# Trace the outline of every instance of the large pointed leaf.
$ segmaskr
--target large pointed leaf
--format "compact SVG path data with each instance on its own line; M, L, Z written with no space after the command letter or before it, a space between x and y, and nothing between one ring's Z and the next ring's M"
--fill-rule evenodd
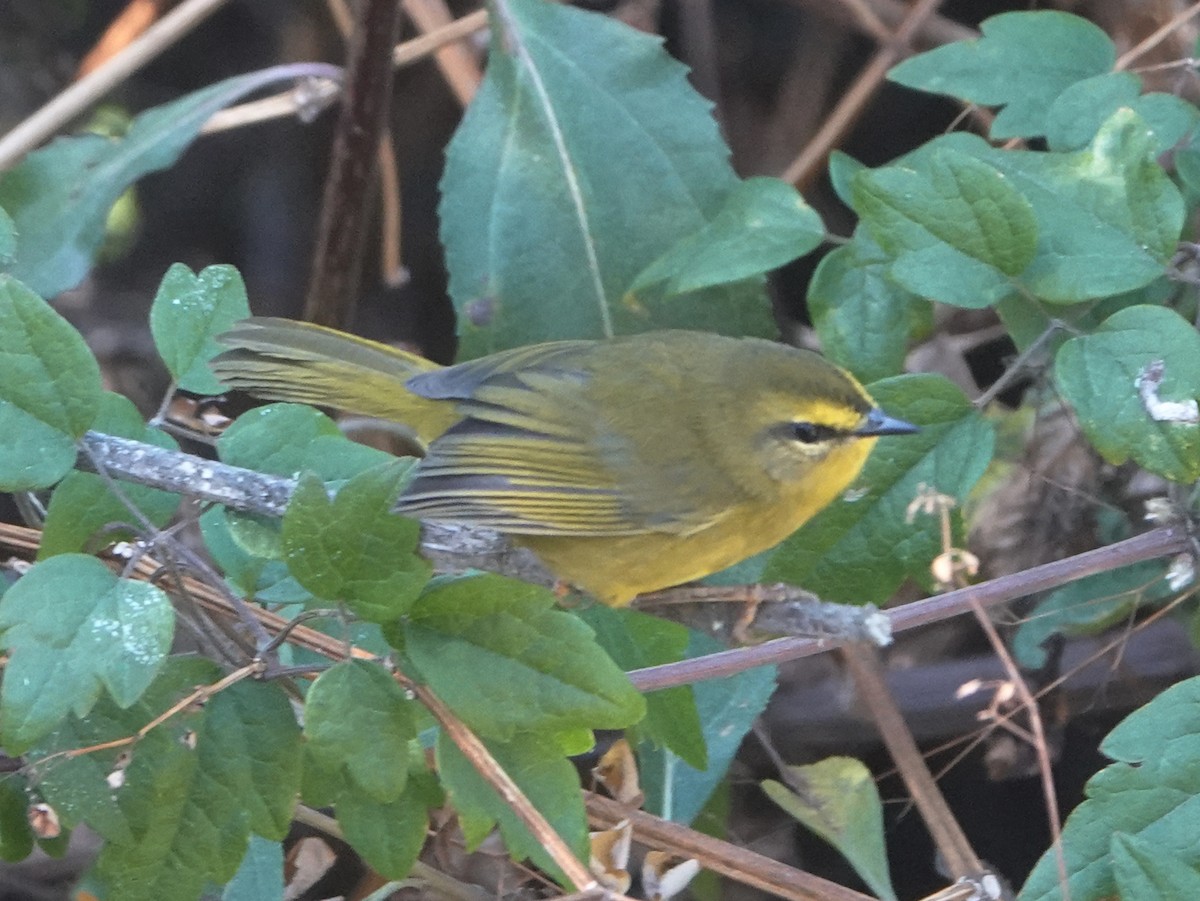
M315 71L309 67L283 66L231 78L139 115L122 138L116 139L93 134L60 138L45 148L30 153L20 165L0 176L0 204L13 218L19 238L19 255L11 272L43 296L52 297L78 284L87 272L102 241L108 212L124 190L143 175L170 166L193 140L206 120L216 111L261 87ZM332 67L320 67L322 75L329 75Z
M707 102L687 84L685 68L667 56L659 40L607 18L543 0L496 0L492 9L493 39L487 74L448 150L440 213L452 296L460 314L460 348L467 357L552 338L595 337L675 325L742 333L770 331L769 307L759 281L723 286L668 300L647 293L628 305L621 302L638 274L679 242L707 226L737 183Z

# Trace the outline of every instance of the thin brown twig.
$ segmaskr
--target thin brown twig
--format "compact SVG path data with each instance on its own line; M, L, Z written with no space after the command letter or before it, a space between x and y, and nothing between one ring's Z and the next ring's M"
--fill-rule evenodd
M302 90L291 90L232 107L214 114L202 129L202 133L208 134L299 114L311 116L339 96L339 87L331 82L320 82L308 86ZM486 10L478 10L436 31L398 44L393 50L392 61L395 68L411 65L429 56L446 43L459 40L486 27L488 22Z
M257 661L230 673L211 685L200 686L189 694L155 717L131 735L79 748L73 748L53 753L37 759L36 766L41 767L47 763L60 758L72 759L98 752L132 745L146 737L149 733L191 706L205 701L232 685L260 672L263 666Z
M935 12L925 20L914 35L914 45L925 48L979 37L979 31ZM784 0L789 4L809 11L830 21L843 23L855 28L868 37L883 37L875 33L877 29L852 12L845 3L831 3L827 0ZM874 19L884 24L885 29L893 28L901 23L910 10L910 6L901 0L859 0Z
M482 73L476 55L464 38L444 44L433 53L443 78L462 107L466 107L474 96L482 80ZM432 34L450 25L454 20L444 0L401 0L402 8L422 34Z
M984 868L950 809L927 766L916 742L882 677L878 649L868 645L853 645L842 648L842 656L853 676L859 695L870 712L883 742L897 768L951 875L957 878L975 878L981 875Z
M917 0L896 30L890 43L880 48L807 145L781 176L783 180L792 183L802 190L810 184L829 155L849 130L884 80L888 69L909 52L911 40L929 16L935 12L943 0Z
M0 138L0 171L9 168L27 153L49 138L137 70L155 58L225 4L229 0L184 0L122 50L90 73L72 84Z
M394 0L364 0L352 39L346 71L343 102L335 132L331 163L324 192L304 311L305 320L327 326L346 327L356 303L370 186L376 166L378 141L387 121L392 79L390 56L399 29L399 11Z
M874 39L878 44L888 44L892 38L892 34L886 23L881 19L876 11L867 0L840 0L842 6L849 10L859 28Z
M481 775L513 811L559 867L578 892L591 891L599 885L587 866L578 860L572 850L498 763L483 743L429 687L403 679L405 685L431 713L447 735Z
M1029 719L1030 731L1028 738L1037 756L1039 771L1052 840L1051 845L1055 854L1064 901L1070 901L1069 876L1061 832L1061 818L1044 725L1039 706L1006 646L987 613L974 599L971 604L974 615L1006 672Z
M585 798L589 819L593 826L603 829L611 828L623 820L628 820L632 827L635 840L646 847L666 851L697 860L703 867L742 883L791 901L871 901L868 897L848 888L794 868L768 857L703 834L682 825L664 820L640 810L633 809L608 798L587 792Z
M1166 23L1118 58L1115 64L1115 71L1123 71L1135 60L1155 47L1186 22L1200 13L1200 2L1196 2L1189 7L1179 12Z
M85 76L115 55L135 39L146 31L161 14L166 4L166 0L130 0L121 11L111 22L81 61L76 72L76 79Z

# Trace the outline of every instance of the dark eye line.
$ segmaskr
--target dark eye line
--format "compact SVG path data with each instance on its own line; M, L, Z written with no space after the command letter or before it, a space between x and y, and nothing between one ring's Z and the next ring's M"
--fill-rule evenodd
M790 424L791 437L802 443L809 444L816 444L832 440L841 437L844 433L839 430L829 426L803 421L795 421Z

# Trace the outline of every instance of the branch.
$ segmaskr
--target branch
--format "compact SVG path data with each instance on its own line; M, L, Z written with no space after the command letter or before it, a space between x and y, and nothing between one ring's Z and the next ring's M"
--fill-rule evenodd
M89 431L81 441L85 448L76 465L94 472L91 456L110 476L225 505L234 510L281 517L296 483L293 479L271 476L126 439ZM1095 550L885 611L893 634L969 612L974 602L985 608L1067 584L1085 576L1105 572L1142 561L1176 555L1192 550L1192 539L1184 525L1171 525ZM641 691L652 691L738 673L748 669L812 655L871 634L878 613L865 607L856 632L840 637L784 638L670 664L633 671L630 678ZM554 585L554 579L528 550L513 547L503 536L482 528L425 522L422 528L422 551L442 570L479 568L543 585ZM703 597L704 589L687 588L679 590ZM844 610L846 605L826 605Z
M89 471L103 470L108 476L219 504L237 511L272 517L282 517L297 483L294 479L262 473L120 437L90 431L83 437L77 467ZM654 604L711 600L744 603L751 594L764 604L754 625L773 634L801 634L886 644L890 640L885 619L875 608L828 604L799 589L782 586L769 586L712 588L688 587L653 593ZM421 550L438 570L446 572L480 569L552 588L557 581L533 554L491 530L459 524L423 522Z
M345 327L350 321L355 304L370 195L379 140L387 124L392 78L391 55L399 27L400 12L395 0L367 0L361 7L350 47L343 102L336 127L329 174L325 188L304 314L305 320L335 327Z

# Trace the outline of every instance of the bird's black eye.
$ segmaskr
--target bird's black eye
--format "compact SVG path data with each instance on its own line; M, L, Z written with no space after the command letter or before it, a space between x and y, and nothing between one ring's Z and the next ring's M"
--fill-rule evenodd
M804 444L815 444L830 440L836 436L836 431L830 427L802 421L791 422L791 434L794 439Z

